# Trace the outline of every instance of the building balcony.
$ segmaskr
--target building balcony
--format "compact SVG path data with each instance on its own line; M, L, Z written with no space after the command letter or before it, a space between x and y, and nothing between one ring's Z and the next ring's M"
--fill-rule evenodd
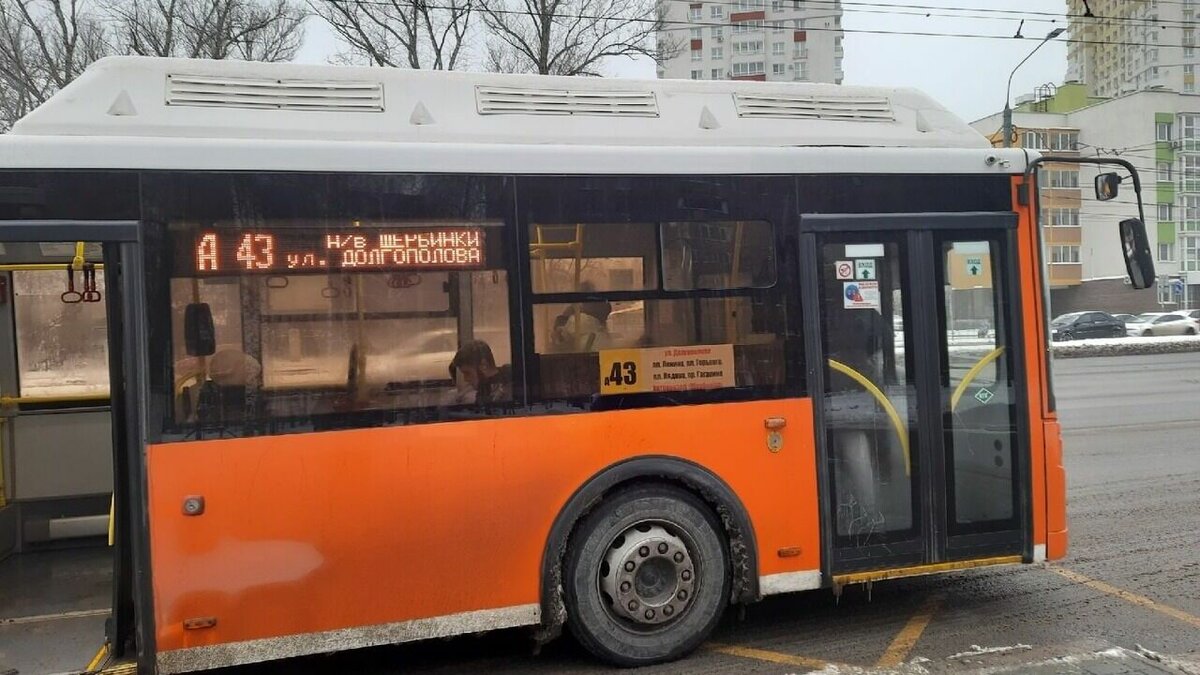
M1049 282L1051 287L1055 288L1080 285L1082 282L1082 267L1081 263L1049 263Z

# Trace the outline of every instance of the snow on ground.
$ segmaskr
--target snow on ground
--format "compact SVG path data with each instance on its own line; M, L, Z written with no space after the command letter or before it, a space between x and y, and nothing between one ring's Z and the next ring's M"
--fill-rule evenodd
M1104 338L1062 342L1053 342L1053 355L1064 358L1094 356L1111 356L1120 355L1192 352L1200 351L1200 336L1153 336L1146 337Z

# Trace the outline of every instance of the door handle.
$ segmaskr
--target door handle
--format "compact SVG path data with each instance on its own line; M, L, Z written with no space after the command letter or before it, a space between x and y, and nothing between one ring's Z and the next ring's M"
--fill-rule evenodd
M786 419L782 417L769 417L764 420L765 428L772 431L776 431L782 429L786 426Z

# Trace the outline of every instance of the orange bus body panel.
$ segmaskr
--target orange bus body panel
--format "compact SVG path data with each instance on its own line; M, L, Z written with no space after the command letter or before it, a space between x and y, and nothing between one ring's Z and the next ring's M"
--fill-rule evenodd
M148 450L151 551L158 646L159 651L387 623L539 602L541 559L551 524L571 495L592 476L620 460L647 454L675 456L703 465L727 483L748 511L757 538L760 575L820 569L819 518L811 399L792 399L562 415L553 415L153 445ZM777 454L769 451L764 420L785 417L784 446ZM181 507L188 496L204 497L203 515L185 516ZM216 619L210 628L184 630L185 620ZM800 547L800 556L780 557L779 549Z
M1065 555L1067 533L1065 519L1066 504L1065 475L1062 464L1060 430L1055 414L1048 409L1050 373L1046 371L1045 349L1049 347L1049 336L1045 334L1045 315L1047 310L1041 288L1043 273L1042 259L1038 241L1037 222L1033 215L1039 205L1031 198L1028 205L1019 205L1018 189L1025 181L1024 176L1013 177L1013 208L1018 214L1018 254L1024 340L1026 347L1026 380L1028 384L1029 445L1030 453L1033 530L1033 543L1047 547L1047 557L1053 559ZM1030 195L1036 194L1036 187L1030 182Z

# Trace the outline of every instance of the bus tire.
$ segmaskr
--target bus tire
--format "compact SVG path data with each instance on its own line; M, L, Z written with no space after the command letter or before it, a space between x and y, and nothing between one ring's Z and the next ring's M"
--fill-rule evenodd
M704 502L682 488L664 485L642 485L614 493L585 517L571 538L566 561L564 582L569 628L581 645L600 659L619 666L641 666L678 659L696 649L719 623L730 596L730 565L728 548L720 521Z

